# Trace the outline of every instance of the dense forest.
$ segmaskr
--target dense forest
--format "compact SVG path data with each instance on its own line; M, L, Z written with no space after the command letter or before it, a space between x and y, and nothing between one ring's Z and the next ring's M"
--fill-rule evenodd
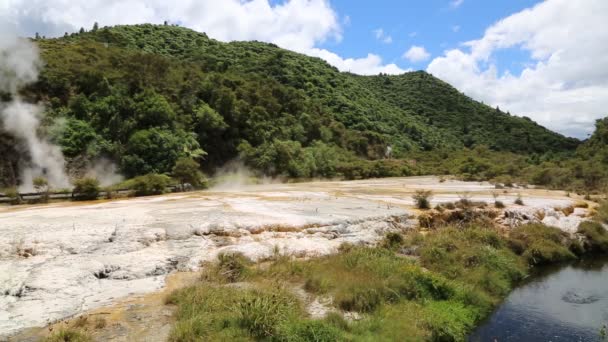
M507 183L514 181L577 189L600 189L606 177L608 122L598 121L598 131L586 143L553 132L524 117L518 117L473 100L446 83L423 71L397 75L360 76L339 71L322 60L281 49L272 44L257 42L219 42L197 32L177 26L148 24L98 28L54 39L36 39L44 64L38 81L21 92L28 101L43 103L46 107L42 132L60 146L73 174L88 162L102 157L113 161L127 178L150 173L170 173L178 159L186 157L198 161L207 173L237 157L262 174L294 178L335 177L350 179L425 174L457 174L466 179L493 179ZM12 186L17 182L21 160L19 142L0 128L0 186Z

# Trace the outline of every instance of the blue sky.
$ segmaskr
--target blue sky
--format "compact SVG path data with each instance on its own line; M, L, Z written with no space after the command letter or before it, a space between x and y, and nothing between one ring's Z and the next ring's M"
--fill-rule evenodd
M444 50L458 48L462 42L478 39L482 36L486 28L503 18L532 6L540 1L522 0L497 1L465 0L458 6L453 6L449 0L412 0L406 1L390 0L362 1L334 0L330 2L343 21L343 36L341 41L330 40L323 42L320 46L344 56L355 57L364 57L370 52L383 56L384 63L395 63L403 69L425 69L429 61L412 63L401 57L413 45L422 46L431 54L431 58L442 54ZM498 68L501 73L506 70L519 74L523 66L529 59L529 54L517 48L500 50L495 59ZM385 43L374 34L376 29L383 29L384 37L391 36L392 43Z

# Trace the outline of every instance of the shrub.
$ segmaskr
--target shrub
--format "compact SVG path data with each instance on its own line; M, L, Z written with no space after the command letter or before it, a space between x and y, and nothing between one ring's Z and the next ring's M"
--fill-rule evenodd
M15 188L10 188L5 191L5 196L9 198L11 204L16 205L23 203L23 201L17 189Z
M171 180L168 176L160 174L146 174L148 175L138 176L132 180L131 186L134 191L136 196L142 196L155 195L164 193Z
M524 205L523 199L522 199L521 195L518 195L514 202L514 204L519 205Z
M578 228L578 233L583 234L586 238L584 245L587 250L598 252L608 252L608 232L600 223L589 221L585 221L580 224Z
M92 200L96 199L99 195L100 189L100 185L98 180L94 178L83 178L78 180L74 183L74 187L72 196L74 200Z
M401 234L394 232L389 232L385 237L383 242L383 246L387 248L394 248L402 244L403 242L403 237Z
M414 195L412 195L413 200L414 198L415 206L419 209L430 209L430 200L432 197L432 193L431 191L421 190L417 190Z
M505 204L501 201L496 200L494 203L495 208L500 209L501 209L505 208Z

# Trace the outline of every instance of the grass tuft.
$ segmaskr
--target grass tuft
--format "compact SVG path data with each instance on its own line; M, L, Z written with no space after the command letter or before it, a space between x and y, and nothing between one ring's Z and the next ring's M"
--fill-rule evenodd
M424 210L432 208L431 207L430 199L432 198L432 193L431 191L423 190L417 190L412 197L414 200L416 208Z
M225 282L232 283L243 280L246 276L248 267L253 263L241 253L220 253L217 258L218 258L217 264L208 266L209 267L203 275L203 278L207 280L220 280Z
M84 332L78 329L68 328L70 329L62 329L58 331L53 333L45 338L43 342L88 342L92 341L90 336Z
M583 247L587 250L595 252L608 252L608 232L600 223L591 221L584 221L579 225L578 229L578 233L584 235L586 239Z
M521 255L532 265L537 265L570 260L576 257L568 248L569 242L569 235L556 228L547 226L540 224L528 224L516 228L511 231L509 242L510 247L517 253Z

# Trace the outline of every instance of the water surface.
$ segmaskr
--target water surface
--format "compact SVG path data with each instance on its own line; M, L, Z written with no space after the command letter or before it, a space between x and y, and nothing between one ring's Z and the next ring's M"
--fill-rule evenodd
M590 258L571 264L548 268L533 276L521 286L515 289L487 320L482 323L470 337L469 341L587 341L599 341L599 331L604 324L608 324L608 256Z

